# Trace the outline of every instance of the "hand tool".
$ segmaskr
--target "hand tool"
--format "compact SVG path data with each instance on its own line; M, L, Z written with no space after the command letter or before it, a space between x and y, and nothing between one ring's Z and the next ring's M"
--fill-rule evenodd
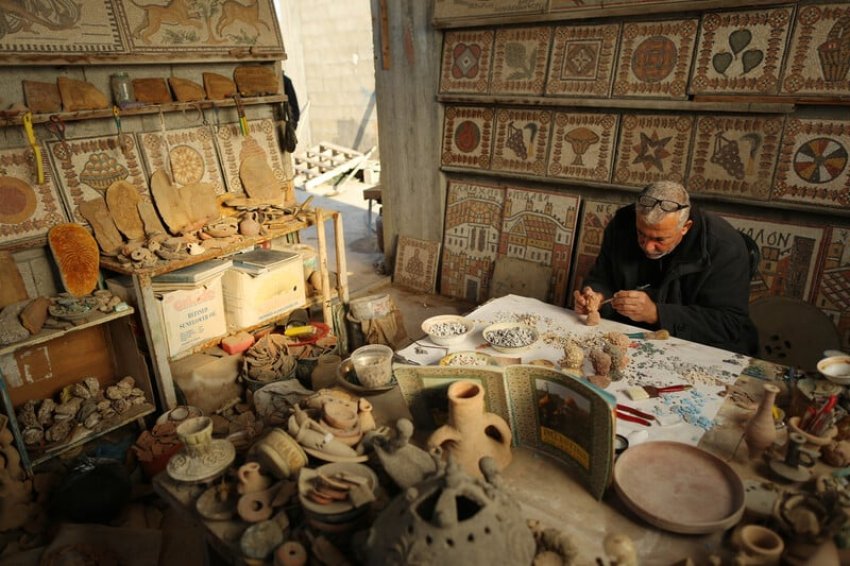
M682 391L690 389L692 386L689 384L681 384L664 387L659 387L648 385L631 387L626 390L626 394L633 400L639 400L658 397L666 393L670 393Z
M32 123L32 112L26 112L23 117L23 125L26 137L33 152L36 168L36 176L37 184L42 185L45 181L44 171L41 151L35 136Z

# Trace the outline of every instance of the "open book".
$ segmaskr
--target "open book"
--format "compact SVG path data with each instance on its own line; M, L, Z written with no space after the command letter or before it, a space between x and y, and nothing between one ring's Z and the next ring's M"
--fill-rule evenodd
M614 456L615 417L613 397L578 377L540 366L525 365L474 367L463 368L446 366L418 366L394 364L394 374L419 430L428 431L444 424L448 414L447 386L458 379L477 382L485 390L485 410L501 416L511 426L514 446L526 446L554 457L573 471L597 499L601 499L611 480Z

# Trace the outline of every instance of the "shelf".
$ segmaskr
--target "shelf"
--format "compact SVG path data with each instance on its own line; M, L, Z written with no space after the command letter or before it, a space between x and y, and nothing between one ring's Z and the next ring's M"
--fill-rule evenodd
M27 339L0 348L0 357L15 353L17 351L32 346L48 342L62 336L105 323L131 315L135 312L133 308L129 308L120 312L106 313L99 311L95 311L92 315L73 327L68 329L45 329Z
M222 100L203 100L192 102L172 102L172 103L125 108L120 110L120 117L157 114L163 112L192 111L202 109L232 107L236 106L234 99L224 99ZM32 120L33 124L46 123L50 121L51 116L57 116L64 121L75 121L80 120L114 118L112 107L106 109L65 112L33 114ZM241 98L240 104L245 105L272 104L286 101L287 97L282 94L270 96ZM9 117L0 117L0 126L22 126L23 114Z

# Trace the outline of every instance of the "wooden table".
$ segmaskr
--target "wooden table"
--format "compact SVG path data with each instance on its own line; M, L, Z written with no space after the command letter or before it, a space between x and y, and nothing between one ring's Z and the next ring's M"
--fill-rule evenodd
M381 206L382 202L382 189L381 185L375 185L377 186L370 187L363 190L363 198L368 201L367 220L368 225L371 226L372 207L374 202Z

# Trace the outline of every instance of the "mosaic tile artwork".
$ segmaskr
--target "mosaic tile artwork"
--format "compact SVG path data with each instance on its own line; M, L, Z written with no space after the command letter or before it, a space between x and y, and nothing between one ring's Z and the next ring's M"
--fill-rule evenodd
M267 161L272 170L275 179L281 183L281 189L285 191L285 204L295 204L294 188L291 182L291 166L287 167L282 158L276 134L276 126L272 119L248 120L248 136L242 136L238 123L222 124L217 131L215 139L220 157L226 186L229 192L234 193L244 194L244 190L239 176L240 166L245 157L256 153L262 155Z
M605 228L622 204L597 201L584 200L582 204L581 215L575 249L575 258L568 295L567 305L572 306L572 291L581 289L584 280L592 267L601 248Z
M462 93L483 94L489 92L489 82L491 58L493 48L494 32L490 30L445 31L443 46L443 55L440 88L439 93Z
M433 293L435 289L437 272L440 254L441 242L422 240L400 235L397 244L395 266L393 278L393 283L417 291L425 293Z
M619 184L642 187L654 181L665 180L684 182L688 157L690 153L691 141L694 118L686 115L631 115L622 116L617 152L614 181Z
M610 181L618 120L617 114L571 113L555 113L551 154L549 158L548 175L556 177L582 179L604 182Z
M694 19L628 23L624 24L613 92L614 97L629 97L683 99L687 97L688 74L690 69L698 20Z
M58 223L67 222L68 218L45 156L41 156L45 175L43 184L37 184L37 170L32 150L28 148L0 149L0 244L6 245L44 237L51 226Z
M111 184L120 180L126 181L135 187L143 198L150 201L151 199L139 149L135 137L128 135L119 136L106 136L47 142L48 153L59 189L74 220L83 224L88 223L77 210L78 205L82 202L104 196L106 191Z
M751 283L750 301L773 295L809 301L813 293L815 277L823 250L826 229L821 226L811 226L799 223L781 222L773 222L750 217L722 214L734 227L750 236L759 246L761 253L758 276Z
M690 94L719 93L745 93L778 94L782 60L793 12L790 6L775 9L741 12L708 13L703 17L700 32L700 41L696 57L696 64L690 87Z
M497 187L465 182L451 181L448 187L440 280L440 294L462 298L479 304L489 296L489 285L493 264L497 256L501 230L505 189Z
M780 138L784 121L783 117L757 116L752 118L740 116L701 116L697 118L696 135L688 180L688 189L695 193L710 193L766 200L770 197L770 190L779 149Z
M782 93L818 97L836 97L850 94L850 5L846 3L836 3L800 6L797 13L782 81Z
M215 148L214 137L210 127L201 126L162 132L138 133L139 144L146 167L151 174L158 170L168 171L175 184L181 186L202 182L214 185L216 194L223 194L226 190Z
M499 28L496 33L493 61L493 70L491 94L511 94L542 95L546 76L546 68L552 27L532 27L530 28Z
M552 118L552 114L547 111L508 109L498 109L496 117L496 128L493 155L492 170L509 171L543 176L546 171L546 159Z
M850 346L850 226L832 226L830 230L821 267L817 276L813 303L832 319L841 336L842 348L846 351Z
M850 167L847 162L850 149L850 121L832 121L789 118L785 126L776 177L771 199L793 201L833 207L847 207L850 203Z
M613 73L613 61L620 29L620 24L560 26L555 29L551 59L546 84L545 94L553 96L575 96L608 97Z
M505 194L501 232L498 252L500 257L516 258L531 261L552 267L553 283L552 292L553 304L563 306L566 293L580 198L574 195L508 188Z
M456 166L468 168L489 169L491 164L491 148L494 112L491 108L447 106L445 110L441 164L445 166Z
M521 14L542 14L546 8L547 0L524 0L520 2L513 0L436 0L434 4L433 18L436 22L443 21L453 22L459 19L469 18L494 17Z

